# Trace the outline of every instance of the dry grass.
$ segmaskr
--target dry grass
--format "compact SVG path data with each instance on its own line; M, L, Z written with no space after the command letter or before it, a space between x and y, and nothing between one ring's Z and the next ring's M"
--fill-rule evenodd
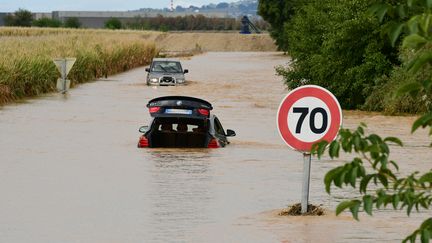
M114 30L98 29L83 29L61 28L53 28L23 27L0 27L0 37L7 37L30 36L42 36L53 35L76 34L107 34L109 35L114 34L139 35L144 37L162 33L161 32L151 31L122 30L118 30L112 31Z
M256 35L243 35L236 33L186 33L167 33L152 31L119 30L115 31L109 30L50 28L40 28L0 27L0 104L26 97L33 96L43 93L54 91L56 80L60 75L52 62L52 58L67 57L76 57L77 61L68 78L72 80L72 85L85 82L147 64L162 50L166 56L189 56L208 51L276 51L276 47L268 34Z
M113 74L143 65L148 64L157 53L157 49L153 43L145 40L138 32L129 31L117 32L102 30L88 30L21 28L0 28L0 84L0 104L25 97L37 95L43 93L54 91L57 79L60 75L52 61L52 58L67 57L76 57L77 60L69 76L73 84L87 82L104 76Z

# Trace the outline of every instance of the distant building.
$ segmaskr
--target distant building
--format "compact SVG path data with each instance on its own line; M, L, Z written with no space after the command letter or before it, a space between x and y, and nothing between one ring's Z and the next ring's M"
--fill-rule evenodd
M44 13L33 13L33 18L36 20L44 18L52 18L52 13L46 12Z

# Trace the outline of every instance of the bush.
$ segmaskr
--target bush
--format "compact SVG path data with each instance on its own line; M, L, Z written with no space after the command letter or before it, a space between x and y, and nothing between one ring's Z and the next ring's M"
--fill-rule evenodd
M33 19L33 15L30 11L23 9L19 9L13 14L8 14L4 19L6 27L7 26L15 26L30 27L32 23Z
M339 1L328 0L320 1L305 2L296 6L293 14L285 18L282 32L278 34L278 38L282 38L285 42L280 49L286 49L294 61L290 67L278 69L278 73L283 76L288 87L292 89L305 84L315 84L326 88L333 92L340 102L342 107L346 109L356 109L362 106L379 78L390 73L394 65L399 64L396 48L392 48L386 37L381 34L381 25L378 19L370 16L368 10L372 1L359 1L355 0Z
M122 22L117 18L111 18L105 22L105 28L110 29L121 29L122 27Z
M56 19L46 18L45 17L37 20L34 20L32 24L33 26L42 27L48 27L57 28L62 26L62 22Z
M72 18L67 18L64 24L64 27L69 28L79 28L81 27L81 23L78 18L74 17L70 17Z
M432 101L432 97L423 91L420 92L414 97L408 94L402 95L398 95L398 91L408 84L418 82L420 83L429 78L430 73L432 73L432 67L428 65L424 67L421 71L415 74L409 72L407 67L410 59L414 58L410 52L405 51L401 58L404 64L400 67L396 67L389 76L384 76L380 79L378 81L368 97L363 108L367 110L379 110L389 114L411 113L416 114L424 113L431 109ZM430 47L422 50L416 55L419 56L431 49Z

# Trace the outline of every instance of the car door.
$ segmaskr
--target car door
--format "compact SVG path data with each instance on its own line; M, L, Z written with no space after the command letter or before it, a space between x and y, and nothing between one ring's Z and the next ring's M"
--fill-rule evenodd
M218 118L215 115L214 120L214 124L215 136L219 141L219 142L221 145L223 147L227 145L229 143L226 137L225 131L224 130Z

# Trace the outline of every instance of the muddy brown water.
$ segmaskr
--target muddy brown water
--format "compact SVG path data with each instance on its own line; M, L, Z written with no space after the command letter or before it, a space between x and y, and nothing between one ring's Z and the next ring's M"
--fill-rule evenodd
M274 66L286 64L287 58L278 53L207 53L183 61L184 67L189 69L188 79L193 81L186 87L146 87L144 67L98 81L82 85L73 90L66 96L52 94L20 104L5 105L0 112L0 242L397 242L415 229L430 212L422 211L407 218L403 212L385 210L378 212L372 217L362 215L359 223L346 214L336 217L332 211L341 200L355 194L355 190L336 190L333 196L326 195L322 181L325 172L341 163L325 158L321 161L313 160L310 201L329 210L328 215L320 217L282 217L277 215L281 208L300 201L302 169L302 156L286 147L278 135L275 118L279 102L287 93L279 77L275 76ZM233 129L238 133L227 148L220 149L136 149L139 125L146 125L150 117L145 106L149 99L163 95L189 95L204 98L211 102L225 129ZM429 170L432 151L427 146L430 141L423 131L410 136L409 129L414 117L388 117L377 114L357 112L344 112L344 127L354 128L361 121L368 123L370 132L403 137L405 148L392 147L394 159L400 162L402 170Z

